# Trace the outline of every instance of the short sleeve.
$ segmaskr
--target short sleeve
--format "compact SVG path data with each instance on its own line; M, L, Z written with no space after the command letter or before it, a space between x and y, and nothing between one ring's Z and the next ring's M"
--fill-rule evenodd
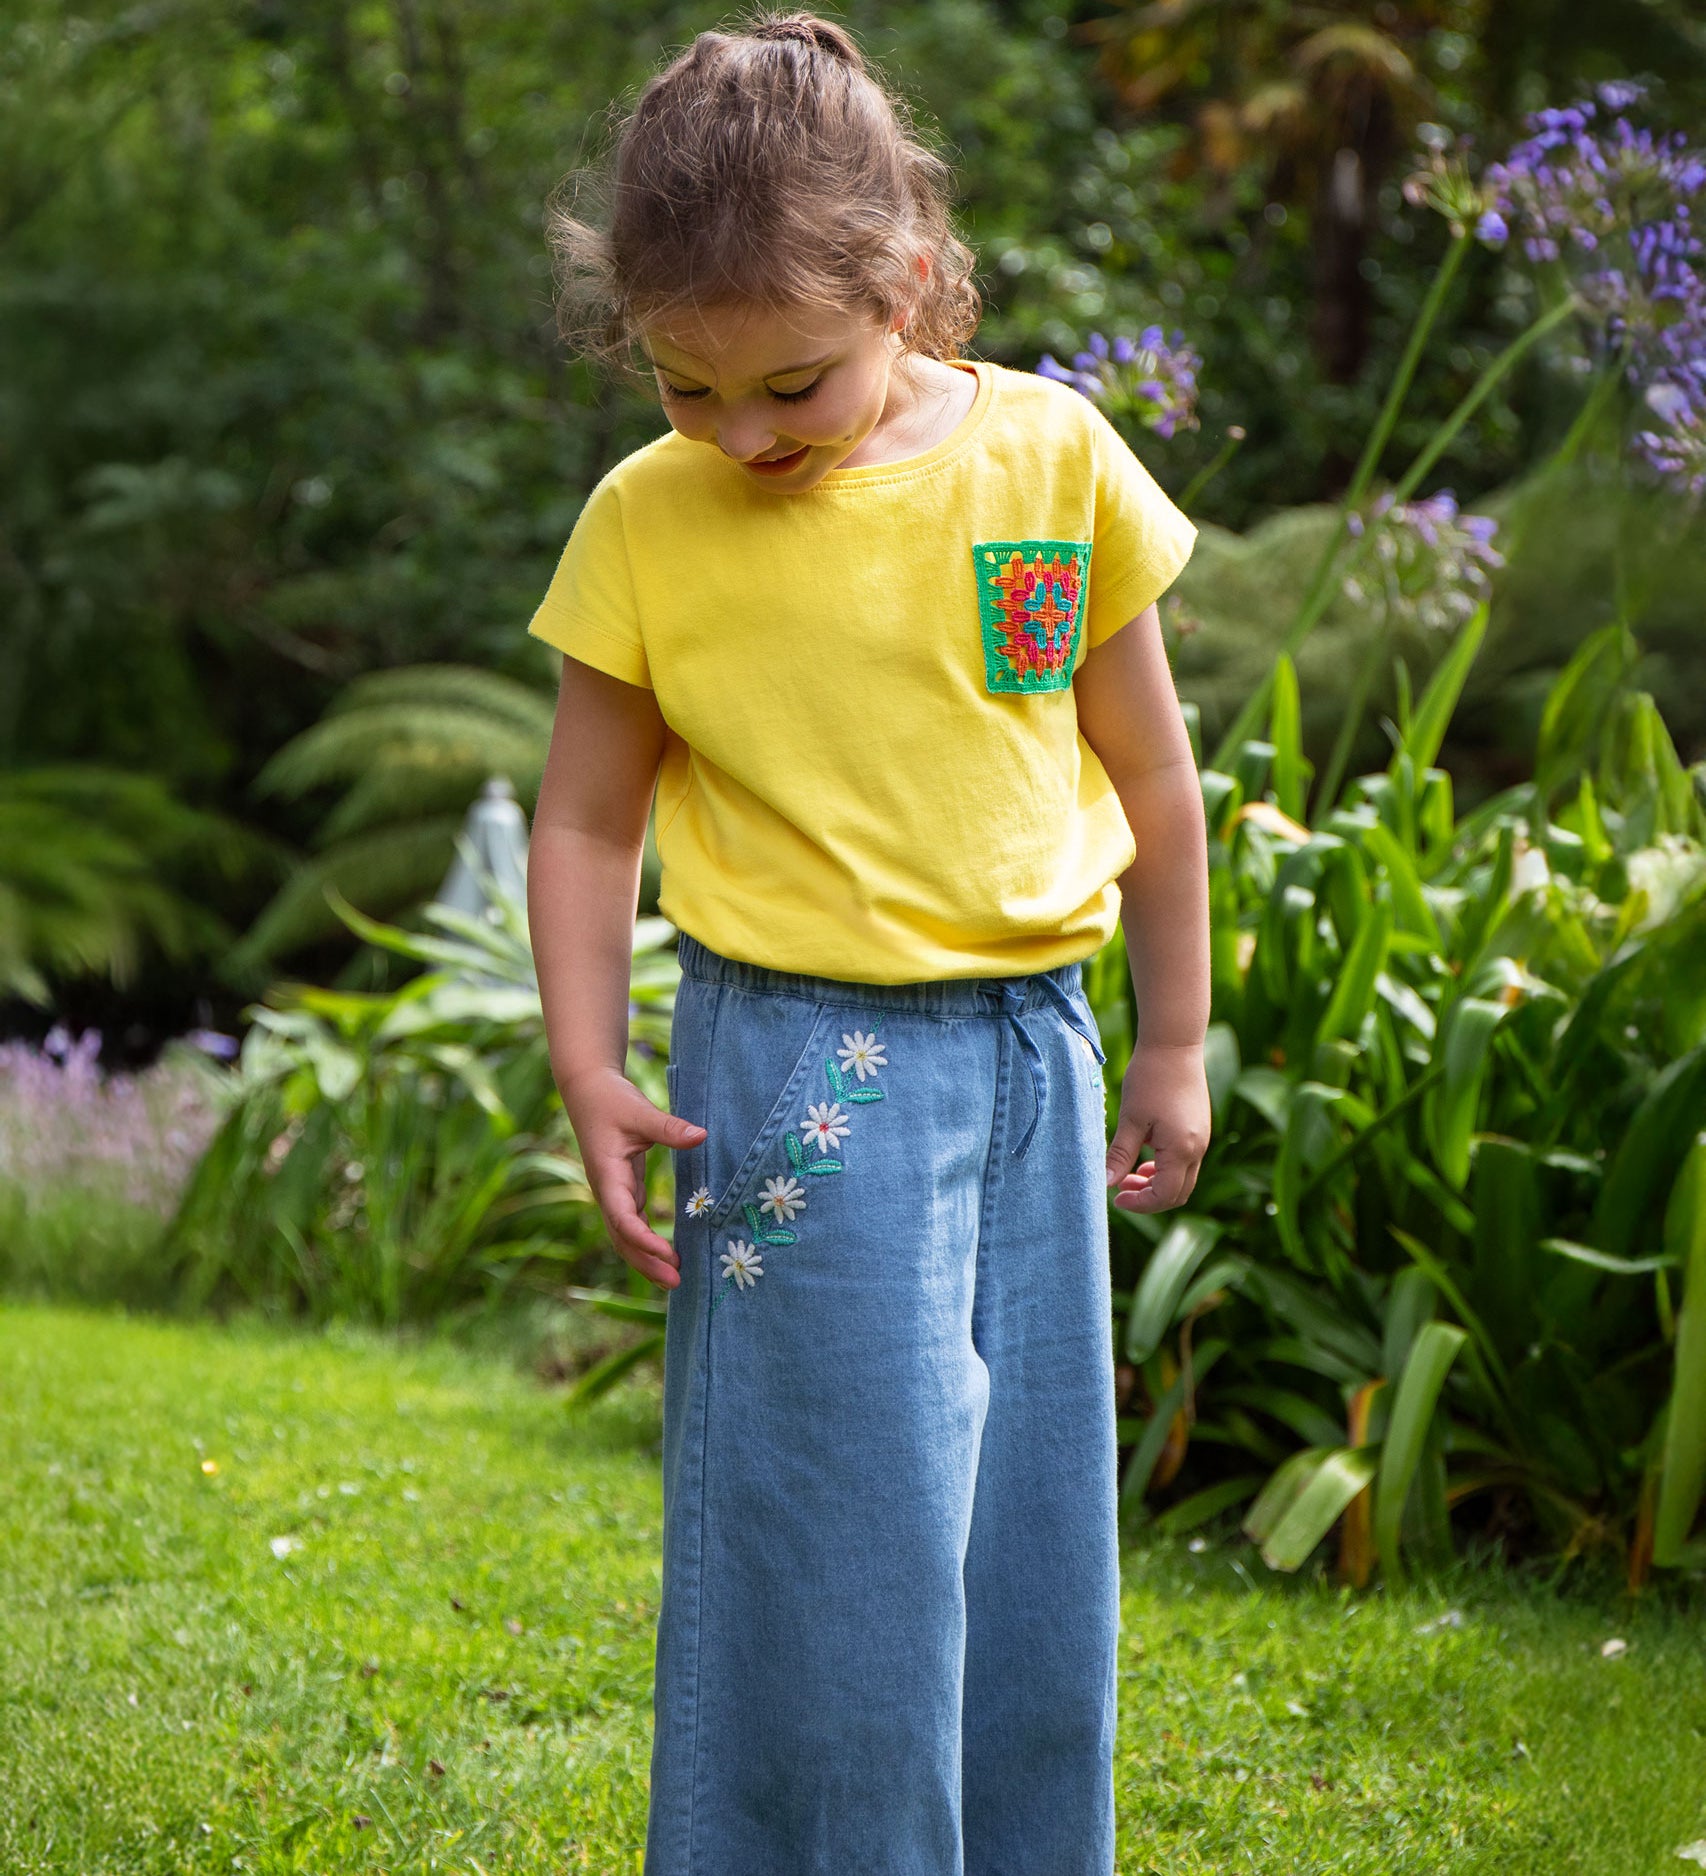
M640 626L618 490L608 479L595 488L582 509L546 593L528 627L529 632L569 656L623 682L651 689L651 680Z
M1100 412L1093 411L1092 453L1095 463L1094 524L1087 617L1087 644L1100 645L1159 598L1168 589L1188 561L1196 536L1195 526L1171 500Z

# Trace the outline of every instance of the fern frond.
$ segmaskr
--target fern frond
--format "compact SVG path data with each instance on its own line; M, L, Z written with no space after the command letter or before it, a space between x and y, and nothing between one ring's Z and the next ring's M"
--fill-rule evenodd
M241 977L302 945L341 932L343 927L324 898L329 885L361 910L376 915L389 914L424 899L435 890L451 863L461 813L379 828L336 844L300 868L265 908L236 947L231 960L232 971Z

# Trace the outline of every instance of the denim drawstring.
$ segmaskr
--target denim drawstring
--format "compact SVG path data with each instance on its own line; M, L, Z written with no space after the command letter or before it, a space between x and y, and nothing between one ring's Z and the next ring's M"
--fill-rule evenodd
M1087 1026L1069 996L1050 975L1043 973L1029 980L1000 980L997 986L1000 997L1000 1014L1010 1023L1029 1070L1033 1091L1033 1114L1013 1153L1014 1158L1023 1158L1027 1152L1043 1110L1048 1088L1047 1070L1041 1051L1022 1019L1029 981L1039 983L1055 1004L1068 1026L1089 1043L1099 1064L1106 1060L1093 1026Z

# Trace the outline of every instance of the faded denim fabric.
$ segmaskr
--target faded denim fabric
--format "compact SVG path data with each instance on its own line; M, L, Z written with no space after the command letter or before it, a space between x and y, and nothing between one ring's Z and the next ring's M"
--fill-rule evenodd
M1110 1876L1118 1585L1113 1387L1100 1052L1077 965L1030 977L880 986L789 976L723 959L684 935L670 1077L673 1110L709 1129L701 1147L675 1155L681 1285L668 1296L664 1420L664 1585L658 1630L647 1876Z

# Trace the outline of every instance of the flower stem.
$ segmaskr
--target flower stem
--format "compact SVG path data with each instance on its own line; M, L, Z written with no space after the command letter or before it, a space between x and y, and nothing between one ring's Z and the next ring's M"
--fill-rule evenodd
M1353 749L1376 673L1386 648L1386 636L1384 623L1372 634L1367 653L1358 671L1343 713L1327 767L1316 788L1314 818L1318 819L1333 808Z
M1574 461L1601 414L1608 398L1621 378L1629 355L1629 348L1626 343L1604 365L1595 383L1554 456L1551 467L1566 467Z
M1215 456L1190 481L1178 499L1178 507L1187 514L1201 492L1227 464L1245 439L1240 435L1228 436Z
M1337 522L1299 608L1278 650L1292 656L1327 609L1333 589L1333 577L1339 549L1348 532L1348 518L1364 495L1397 420L1425 344L1473 238L1467 231L1454 237L1431 284L1377 420L1339 505ZM1210 767L1224 768L1268 708L1273 679L1272 667L1262 683L1242 707L1216 748Z
M1537 319L1485 368L1471 389L1448 416L1393 490L1394 503L1404 502L1452 442L1472 414L1528 350L1578 307L1572 296L1565 299ZM1579 444L1578 432L1580 417L1564 447L1573 451ZM1561 449L1559 460L1567 460ZM1588 401L1593 404L1599 393Z
M1534 345L1577 308L1575 299L1569 296L1533 322L1485 368L1473 386L1436 431L1393 489L1393 505L1405 502L1497 384ZM1366 706L1383 642L1377 633L1349 698L1328 764L1315 793L1317 812L1328 811L1334 804ZM1617 367L1613 364L1594 387L1553 461L1560 465L1572 459L1603 406L1606 387L1616 379Z

